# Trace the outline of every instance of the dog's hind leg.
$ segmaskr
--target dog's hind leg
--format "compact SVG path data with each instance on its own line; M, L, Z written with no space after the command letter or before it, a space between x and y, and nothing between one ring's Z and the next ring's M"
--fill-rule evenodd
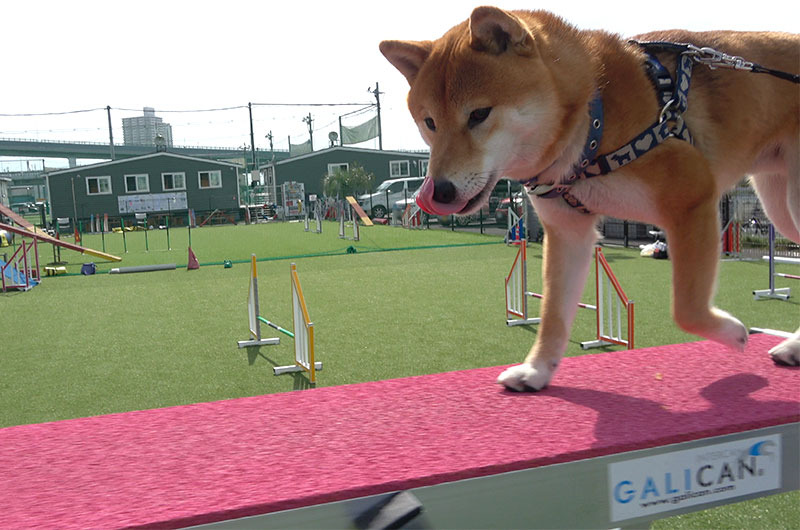
M541 309L541 322L535 343L523 363L507 369L498 378L498 382L509 389L519 391L537 391L547 386L559 364L567 346L573 322L589 270L597 237L595 216L583 214L570 209L556 199L537 199L534 204L545 229L543 272L543 297Z
M755 175L751 178L751 182L757 193L766 213L776 228L782 235L800 244L800 149L795 141L789 139L777 152L783 156L778 167L785 170L778 174L771 173ZM800 327L794 334L770 350L769 354L777 364L796 366L800 365Z
M676 206L667 223L663 226L667 235L668 251L673 269L673 316L675 321L683 330L721 343L738 350L743 350L747 341L747 330L739 320L712 305L712 300L716 284L717 269L721 250L720 226L718 216L716 194L710 193L705 197L683 207Z

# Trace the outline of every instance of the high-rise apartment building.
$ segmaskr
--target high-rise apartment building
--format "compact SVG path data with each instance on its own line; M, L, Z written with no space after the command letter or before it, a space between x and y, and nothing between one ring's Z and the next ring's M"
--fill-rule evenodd
M159 135L164 139L163 146L169 147L173 146L171 125L163 122L162 118L156 117L154 109L150 107L145 107L143 116L128 118L123 118L123 136L125 145L140 145L157 146L156 139Z

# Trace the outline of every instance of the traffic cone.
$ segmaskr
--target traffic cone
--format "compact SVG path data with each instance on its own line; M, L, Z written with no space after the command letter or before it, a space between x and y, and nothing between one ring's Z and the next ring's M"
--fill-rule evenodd
M199 269L199 263L195 255L190 247L188 247L188 261L187 270L194 270Z

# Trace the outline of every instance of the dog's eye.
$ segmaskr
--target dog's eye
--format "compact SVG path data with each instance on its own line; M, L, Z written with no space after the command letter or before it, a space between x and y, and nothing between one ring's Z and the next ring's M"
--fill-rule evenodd
M429 118L425 118L424 122L427 127L432 131L436 131L436 126L434 121L432 118L428 117Z
M477 109L470 113L468 121L468 127L472 128L478 125L487 119L491 112L492 108L490 107L483 108Z
M491 107L477 109L470 113L468 121L468 127L470 128L474 127L478 125L487 119L492 109Z

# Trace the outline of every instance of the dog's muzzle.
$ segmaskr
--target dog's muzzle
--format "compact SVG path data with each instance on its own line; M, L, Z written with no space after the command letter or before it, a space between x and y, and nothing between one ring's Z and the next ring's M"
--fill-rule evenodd
M453 183L446 179L435 179L429 176L425 180L417 196L416 203L426 212L433 215L445 216L458 213L464 209L468 202L467 200L459 199L456 187Z

